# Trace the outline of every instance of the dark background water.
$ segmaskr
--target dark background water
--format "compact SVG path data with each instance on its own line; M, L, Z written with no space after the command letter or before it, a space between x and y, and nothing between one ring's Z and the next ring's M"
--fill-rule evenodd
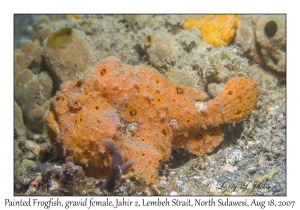
M21 45L21 42L25 39L31 39L32 37L32 32L31 28L35 18L39 15L35 14L15 14L14 17L14 49L19 49Z

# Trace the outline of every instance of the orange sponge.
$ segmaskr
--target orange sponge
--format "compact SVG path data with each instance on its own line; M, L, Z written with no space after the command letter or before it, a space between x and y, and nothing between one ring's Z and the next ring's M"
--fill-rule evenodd
M194 26L198 27L201 32L203 40L211 44L215 47L218 47L222 45L226 46L230 44L233 39L235 35L235 29L239 26L240 22L240 21L237 16L238 15L204 15L204 17L203 18L199 20L191 19L184 23L183 28L185 29L189 29Z

